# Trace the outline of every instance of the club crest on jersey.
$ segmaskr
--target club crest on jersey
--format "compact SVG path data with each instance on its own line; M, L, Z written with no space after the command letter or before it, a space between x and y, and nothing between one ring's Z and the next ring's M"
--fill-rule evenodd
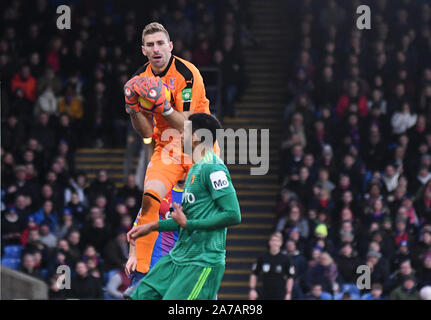
M173 90L175 90L175 82L176 78L170 78L169 81L170 82L168 86L167 84L168 89Z
M129 88L125 88L125 92L126 96L130 97L132 93L130 89Z

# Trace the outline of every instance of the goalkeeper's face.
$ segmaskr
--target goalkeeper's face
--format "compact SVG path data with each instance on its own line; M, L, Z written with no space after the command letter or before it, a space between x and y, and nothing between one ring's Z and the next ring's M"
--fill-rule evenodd
M148 58L151 65L154 71L162 71L167 65L169 61L173 47L172 41L171 43L165 33L161 32L156 32L156 33L145 35L144 39L144 43L142 46L142 51L144 55Z

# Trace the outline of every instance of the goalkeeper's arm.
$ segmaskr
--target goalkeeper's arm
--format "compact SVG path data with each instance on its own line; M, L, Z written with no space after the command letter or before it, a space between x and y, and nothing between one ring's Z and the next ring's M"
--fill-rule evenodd
M233 192L220 197L215 200L216 204L222 209L222 213L203 219L195 219L187 220L186 225L186 229L193 230L211 230L218 229L238 224L241 222L241 217L239 204L235 193Z
M143 112L137 112L135 113L130 113L130 117L132 124L133 127L138 134L143 138L148 138L152 137L153 131L153 127L152 122L151 115L147 115Z

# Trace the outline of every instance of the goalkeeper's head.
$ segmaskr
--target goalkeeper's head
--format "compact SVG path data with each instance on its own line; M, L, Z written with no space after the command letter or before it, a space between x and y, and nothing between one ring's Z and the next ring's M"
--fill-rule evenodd
M204 113L193 113L188 119L189 121L185 122L185 125L183 137L183 144L184 152L187 153L193 152L193 162L195 159L195 151L197 151L197 155L204 155L207 151L212 150L217 139L217 130L222 128L219 120L212 115ZM187 150L187 146L191 146L191 150ZM191 138L191 143L187 140Z

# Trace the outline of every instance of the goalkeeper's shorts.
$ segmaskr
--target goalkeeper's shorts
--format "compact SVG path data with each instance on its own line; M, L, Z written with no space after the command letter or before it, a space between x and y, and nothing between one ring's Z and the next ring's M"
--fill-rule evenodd
M147 168L145 176L145 183L150 180L157 180L163 183L168 193L175 185L178 181L185 180L188 172L192 165L191 158L180 151L176 148L173 156L167 156L166 148L164 152L165 145L158 143L155 149ZM216 155L220 156L220 150L217 141L214 146L214 151Z
M163 152L163 146L156 146L156 147L147 168L145 176L145 183L150 180L157 180L163 183L165 187L167 192L168 192L175 186L178 181L185 179L188 172L192 165L192 163L181 163L180 161L176 161L177 158L167 156L165 152Z
M140 282L131 295L131 299L136 300L215 300L224 274L225 265L221 264L214 267L208 267L193 265L178 265L173 262L169 254L161 258L158 262Z

